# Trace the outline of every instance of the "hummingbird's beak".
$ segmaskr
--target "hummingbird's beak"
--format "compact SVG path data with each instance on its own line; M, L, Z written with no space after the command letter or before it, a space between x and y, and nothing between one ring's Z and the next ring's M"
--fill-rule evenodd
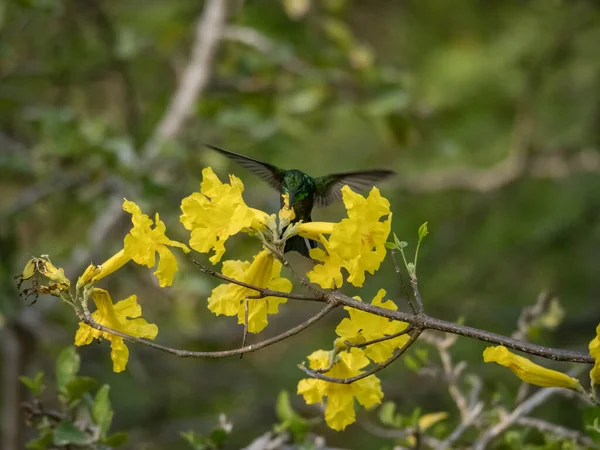
M294 192L292 191L287 192L289 193L289 204L291 208L294 202Z

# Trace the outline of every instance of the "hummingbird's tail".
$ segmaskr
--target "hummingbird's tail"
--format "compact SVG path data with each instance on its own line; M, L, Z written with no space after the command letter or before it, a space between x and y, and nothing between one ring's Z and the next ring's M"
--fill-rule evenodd
M284 252L285 253L292 251L296 251L306 257L310 258L309 253L309 249L315 248L319 245L316 241L306 238L299 236L294 236L287 240L285 247Z

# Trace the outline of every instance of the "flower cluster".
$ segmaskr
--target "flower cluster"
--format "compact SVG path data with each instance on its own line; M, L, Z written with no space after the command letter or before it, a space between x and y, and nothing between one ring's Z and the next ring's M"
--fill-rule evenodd
M315 370L330 369L325 374L330 377L341 378L349 378L361 374L361 369L370 364L370 360L377 363L382 363L391 357L395 350L404 346L410 338L404 334L377 342L369 342L383 337L396 335L409 326L403 322L395 321L352 308L346 307L349 317L342 320L336 329L336 333L339 337L335 342L335 352L319 350L309 356L310 368ZM355 421L354 398L362 405L367 408L379 403L383 397L380 387L380 381L374 374L350 384L340 384L317 379L304 379L299 382L297 390L298 394L303 395L308 404L317 403L326 398L325 420L332 429L341 430ZM381 288L370 304L395 311L397 307L392 300L382 301L387 292ZM363 349L356 347L364 343L369 344Z
M348 216L338 223L320 222L294 222L295 214L288 194L282 195L282 207L278 214L271 214L249 207L243 199L244 186L236 176L230 176L228 183L221 182L210 167L202 171L200 189L182 200L180 222L190 232L189 245L167 238L165 225L157 213L152 221L135 202L124 199L123 210L131 215L132 227L124 239L122 248L99 266L90 264L78 279L74 293L62 269L53 265L47 257L33 258L28 262L21 276L21 283L30 280L32 287L27 293L56 295L71 305L82 320L75 336L75 344L79 346L103 339L110 341L113 371L124 371L130 357L125 338L155 339L159 328L142 318L142 309L135 295L114 303L108 291L94 285L131 262L152 268L161 288L172 285L178 266L173 249L211 253L209 260L214 264L221 262L226 251L226 240L240 232L257 237L263 246L251 261L223 260L221 272L226 281L213 289L208 299L208 309L216 315L237 316L238 324L244 324L250 333L259 333L268 325L268 316L279 313L279 306L288 300L284 297L262 295L250 286L286 294L292 290L292 282L281 275L286 240L298 235L320 242L324 248L311 249L310 256L318 262L308 274L309 280L325 288L341 286L345 280L356 286L363 286L366 271L372 274L378 269L386 254L385 243L390 232L392 214L387 200L374 188L366 198L354 192L347 186L341 190ZM327 369L327 376L345 378L361 374L368 364L384 362L409 339L401 333L408 324L383 318L347 307L348 315L338 326L334 352L317 351L308 358L313 369ZM372 375L351 384L343 385L315 379L301 380L297 391L310 403L327 401L325 420L333 429L340 430L355 420L354 399L367 408L381 402L383 396L378 378ZM372 302L374 306L395 310L397 306L390 300L384 301L385 291L381 289ZM95 305L95 309L90 315L87 303ZM373 343L374 338L393 337ZM46 285L41 284L42 277L51 281Z
M365 272L372 274L378 269L386 254L385 244L390 233L392 216L389 201L381 196L378 188L373 188L367 198L352 191L348 186L343 186L342 191L342 198L349 217L335 224L308 223L300 226L300 235L319 241L323 244L325 250L319 248L311 249L310 254L311 258L323 262L314 267L308 274L309 279L324 288L340 287L343 283L342 268L346 270L348 274L347 281L356 286L361 287L365 280ZM330 234L328 239L323 238L323 234Z
M303 396L307 404L321 403L324 397L328 398L325 409L325 419L328 426L335 430L342 430L356 420L354 405L354 398L367 409L381 402L383 395L380 385L380 381L374 374L350 384L339 384L313 378L301 380L298 385L298 394ZM336 362L325 374L332 377L347 378L361 374L363 368L369 364L369 360L362 351L356 348L352 349L339 355ZM330 353L324 350L319 350L314 352L308 357L311 369L326 369L330 364Z

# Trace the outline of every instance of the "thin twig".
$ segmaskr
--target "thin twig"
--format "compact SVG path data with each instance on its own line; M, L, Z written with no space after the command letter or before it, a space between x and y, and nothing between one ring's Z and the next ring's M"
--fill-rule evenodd
M244 298L244 327L243 331L242 348L245 347L248 333L249 309L249 305L248 298ZM244 354L240 354L240 359L242 359Z
M444 450L453 446L453 445L476 420L479 416L483 410L484 406L484 402L478 402L461 421L460 423L453 431L444 441L440 442L436 449L439 450Z
M540 390L518 406L509 414L502 418L500 422L490 427L480 435L473 445L473 450L484 450L493 439L494 439L515 423L518 419L529 413L535 408L546 401L552 396L563 390L560 388L545 388Z
M422 331L418 329L411 334L410 339L400 348L396 350L392 356L382 363L375 365L372 369L355 376L347 378L342 378L330 377L322 374L318 371L308 368L302 364L298 366L301 370L311 377L330 382L341 384L350 384L370 376L383 369L393 362L406 352L418 338Z
M333 292L326 295L334 297L343 305L384 317L409 323L417 327L435 330L467 337L496 345L502 345L514 350L556 361L572 362L593 364L595 360L589 354L581 352L551 348L517 340L506 336L432 317L425 314L418 316L410 313L382 308L371 304L358 301L339 292Z
M391 250L390 253L394 268L395 272L398 276L400 281L401 286L406 296L408 302L413 314L418 314L418 309L404 281L404 276L403 278L401 267L398 263L397 258L397 254L396 250Z
M318 296L312 295L306 295L282 292L256 286L234 279L212 269L193 259L194 264L198 266L201 272L219 279L250 289L257 291L260 294L256 296L250 296L247 298L262 298L271 296L299 300L323 302L328 302L324 294L320 292Z
M556 424L545 421L540 419L528 417L521 417L516 420L516 424L536 429L544 433L550 433L567 440L571 440L586 447L595 449L599 448L599 445L593 441L590 437L579 431Z
M332 302L328 304L316 314L300 324L278 335L258 343L230 350L208 352L192 351L177 349L158 344L146 339L134 337L127 334L110 328L96 322L88 311L79 314L80 319L86 324L95 329L121 337L129 341L141 344L157 350L172 354L184 358L219 358L233 356L253 352L274 344L294 335L299 333L319 320L337 306L337 303Z
M210 79L213 67L213 60L224 30L228 0L207 0L202 13L196 25L194 42L191 52L190 59L184 71L179 85L164 115L143 150L144 160L152 162L159 154L164 144L176 136L194 110L194 106L199 100ZM150 162L145 164L151 166Z
M414 295L414 299L416 303L417 312L416 314L418 315L423 313L424 309L424 308L420 292L419 290L417 278L415 274L411 274L410 280Z
M383 337L375 339L361 343L352 343L346 340L344 343L346 346L351 347L363 348L383 341L390 340L395 338L409 333L414 329L413 325L409 325L405 329L401 331L391 335L384 335Z

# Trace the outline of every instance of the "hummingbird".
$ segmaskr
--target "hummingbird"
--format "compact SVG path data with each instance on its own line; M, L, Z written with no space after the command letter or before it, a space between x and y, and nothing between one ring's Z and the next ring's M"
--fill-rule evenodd
M235 161L240 165L257 175L273 187L281 194L289 194L289 206L294 209L295 215L294 223L299 221L308 222L312 221L311 215L313 207L323 207L342 199L341 187L347 185L355 191L364 191L372 186L377 182L395 175L395 171L380 169L330 174L320 177L313 177L297 169L286 170L264 162L210 145L204 144L209 148ZM317 242L300 236L294 236L286 242L284 252L295 251L309 258L309 249L317 247ZM283 198L280 205L283 206Z

